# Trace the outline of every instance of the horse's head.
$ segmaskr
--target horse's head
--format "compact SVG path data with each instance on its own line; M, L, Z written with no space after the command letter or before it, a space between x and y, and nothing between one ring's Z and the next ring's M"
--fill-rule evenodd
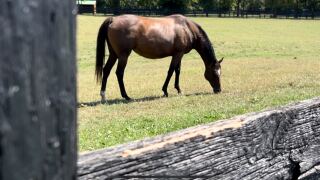
M221 71L221 64L223 60L223 57L220 61L216 61L216 62L211 64L206 67L205 73L204 75L205 77L209 82L213 89L214 94L215 93L217 93L221 92L221 85L220 81Z

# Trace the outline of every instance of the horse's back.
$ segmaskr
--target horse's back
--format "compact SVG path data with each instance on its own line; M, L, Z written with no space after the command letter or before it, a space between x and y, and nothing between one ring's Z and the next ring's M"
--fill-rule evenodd
M184 51L184 49L189 48L190 40L192 35L187 28L186 23L187 19L181 15L173 15L165 17L159 18L154 18L144 17L132 15L120 15L122 16L113 17L112 23L109 27L108 35L111 42L112 46L118 54L124 53L128 52L132 50L145 57L150 58L160 58L173 55L177 51Z

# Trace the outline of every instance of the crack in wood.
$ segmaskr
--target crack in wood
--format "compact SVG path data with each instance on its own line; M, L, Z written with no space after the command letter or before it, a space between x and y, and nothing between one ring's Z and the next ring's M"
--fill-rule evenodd
M292 159L291 155L291 151L289 155L289 160L291 168L290 167L291 179L294 180L298 180L300 175L301 175L300 166L299 162L296 161Z

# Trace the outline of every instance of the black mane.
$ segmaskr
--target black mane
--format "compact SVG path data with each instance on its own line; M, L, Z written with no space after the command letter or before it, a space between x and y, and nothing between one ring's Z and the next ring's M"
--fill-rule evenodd
M204 60L209 63L213 63L217 62L217 61L213 47L211 42L206 33L202 28L201 26L195 23L199 30L200 34L199 33L200 37L199 37L200 42L199 46L201 46L201 50L199 49L198 51Z

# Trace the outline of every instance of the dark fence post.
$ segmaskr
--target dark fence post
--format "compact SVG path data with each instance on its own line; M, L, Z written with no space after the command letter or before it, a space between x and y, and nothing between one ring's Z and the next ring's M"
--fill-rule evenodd
M76 156L77 152L76 143L76 88L75 45L75 20L76 8L74 0L53 1L49 0L0 0L0 7L0 95L0 180L21 180L72 179L76 179Z

